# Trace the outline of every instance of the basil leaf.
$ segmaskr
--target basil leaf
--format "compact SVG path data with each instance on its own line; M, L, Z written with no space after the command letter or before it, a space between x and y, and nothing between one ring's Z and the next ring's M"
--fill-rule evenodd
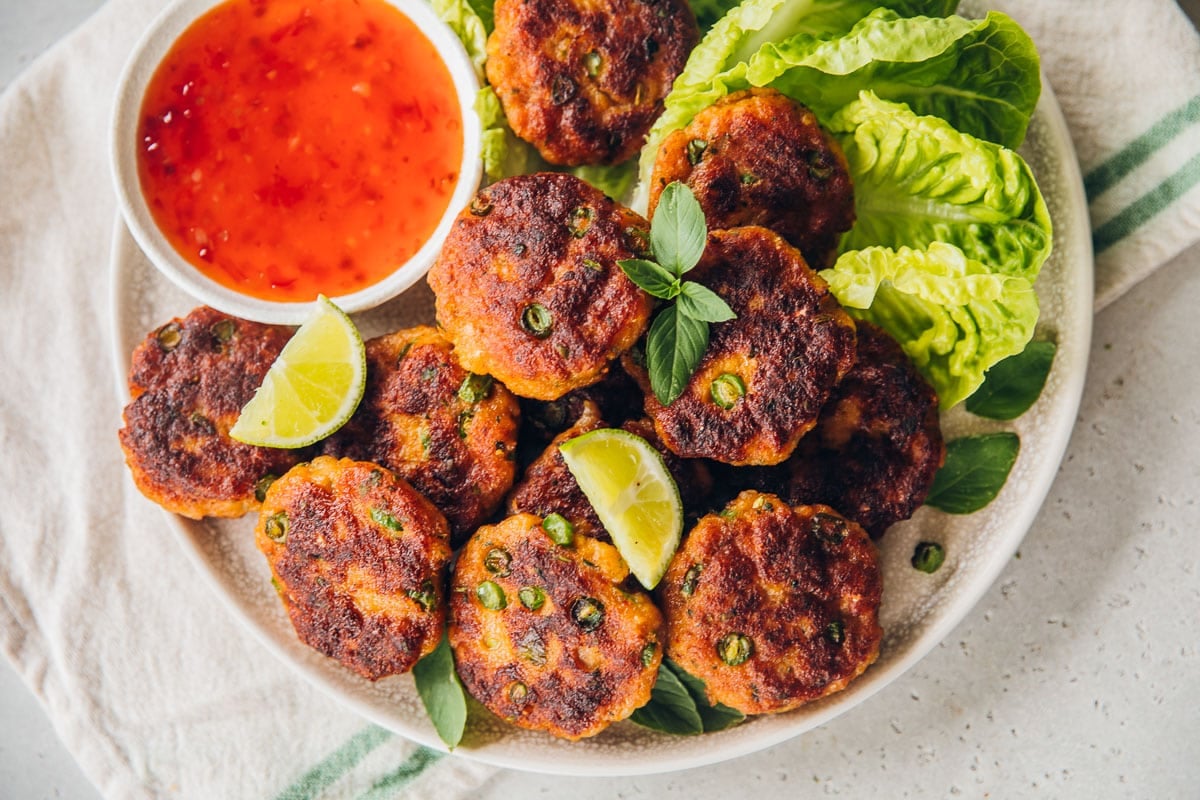
M976 415L999 420L1011 420L1023 414L1039 397L1049 373L1056 351L1056 346L1053 342L1035 341L1029 343L1022 352L999 362L986 371L984 382L965 402L966 409Z
M719 703L711 705L708 700L704 682L690 674L674 663L664 660L662 666L671 670L687 690L694 702L698 713L702 721L704 733L723 730L744 721L746 715L738 710Z
M617 261L620 268L638 287L655 297L669 300L675 298L680 292L680 280L657 263L641 259L628 259Z
M736 318L736 314L732 311L724 299L706 287L696 282L689 281L682 283L677 301L679 312L695 319L711 323L728 321Z
M461 740L467 719L467 708L464 690L455 670L452 651L444 634L436 649L416 663L412 670L419 696L440 738L452 750Z
M678 277L696 265L704 251L707 241L707 228L703 211L689 188L677 181L668 185L662 193L652 219L650 235L651 249L657 262Z
M679 313L677 305L669 305L659 313L652 324L648 335L646 355L651 387L659 402L667 407L681 395L707 347L709 332L708 323Z
M948 443L945 463L935 476L926 504L950 513L969 514L989 504L996 496L1005 483L1019 451L1019 438L1010 431L959 438Z
M659 669L655 684L652 689L651 697L647 704L634 711L630 718L634 722L645 727L671 734L682 735L692 735L704 732L705 728L699 712L692 696L672 670L664 662Z

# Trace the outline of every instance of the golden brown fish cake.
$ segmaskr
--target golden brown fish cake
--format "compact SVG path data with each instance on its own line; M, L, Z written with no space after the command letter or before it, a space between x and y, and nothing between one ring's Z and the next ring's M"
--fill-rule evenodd
M568 520L574 527L576 533L607 541L611 538L568 468L559 450L560 445L585 433L605 426L596 404L589 401L584 404L582 413L573 425L556 436L537 458L530 463L516 482L506 501L507 512L511 515L523 512L543 517L556 513Z
M319 456L310 463L298 465L275 482L267 492L255 531L256 543L267 558L277 590L300 640L370 680L409 671L415 662L433 650L441 638L445 623L444 578L450 555L448 526L440 511L402 479L376 464Z
M698 39L698 27L686 0L602 0L497 0L494 7L495 27L487 43L487 78L497 93L512 129L518 136L534 145L549 163L565 165L620 163L638 152L651 125L662 111L664 99Z
M802 436L815 424L819 410L854 362L855 328L822 279L808 267L798 251L769 229L751 226L710 233L707 248L697 267L687 275L722 296L738 318L711 326L709 345L683 393L666 408L653 395L645 368L627 354L622 363L645 389L645 408L664 444L677 455L690 458L708 458L733 465L774 464L787 459Z
M540 517L520 513L494 525L481 527L458 555L451 581L449 637L459 675L469 693L497 715L520 727L545 731L571 741L596 734L612 723L625 718L648 701L662 655L661 614L645 592L627 589L628 569L613 546L579 535L572 546L558 546L543 531Z
M510 514L525 512L544 517L552 513L560 514L573 525L577 533L608 542L611 538L563 459L558 446L588 432L606 426L595 403L585 403L583 413L573 426L557 436L525 470L508 497L507 508ZM685 514L691 516L707 504L712 487L712 481L706 462L698 459L683 459L663 447L649 419L626 421L619 427L644 439L660 453L679 490Z
M816 428L802 440L794 455L783 466L781 493L791 504L820 503L832 506L877 538L894 523L908 518L921 506L946 455L940 427L937 395L889 333L867 322L858 322L858 360L821 413Z
M132 401L125 407L119 440L136 487L147 497L167 510L194 519L205 517L238 517L259 507L265 480L280 475L300 459L298 452L245 445L228 437L228 433L294 329L236 319L207 307L198 307L182 319L177 318L150 333L133 353L128 383Z
M643 255L648 223L636 213L615 203L583 181L570 175L544 173L507 178L483 190L458 218L427 278L436 296L437 317L463 366L477 373L493 375L519 396L554 401L569 391L599 381L612 360L635 342L647 326L653 300L623 273L616 261Z
M850 229L855 219L853 187L844 155L836 141L822 128L812 112L774 89L755 88L733 93L704 109L684 128L669 134L658 152L651 177L649 204L651 217L664 187L677 180L690 187L703 208L710 230L755 225L771 228L800 250L809 264L819 269L830 265L841 234Z
M597 383L569 392L556 400L544 401L525 398L520 399L522 422L518 448L518 463L527 463L542 452L553 438L576 423L586 413L595 413L610 424L618 424L644 415L642 390L626 371L614 364Z
M378 463L406 479L445 515L456 539L464 538L496 510L513 484L519 415L517 401L505 387L488 376L469 372L457 364L451 345L434 327L418 326L366 341L367 382L362 401L350 421L324 443L325 454Z
M876 659L882 633L877 621L882 589L875 547L863 529L824 506L790 507L777 496L748 491L738 496L723 512L704 517L687 536L660 583L658 594L667 624L667 657L705 683L709 700L752 714L783 712L844 688Z

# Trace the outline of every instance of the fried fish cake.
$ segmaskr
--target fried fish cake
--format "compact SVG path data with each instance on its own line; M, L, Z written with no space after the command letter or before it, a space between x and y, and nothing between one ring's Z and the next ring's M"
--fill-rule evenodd
M510 126L517 135L534 145L548 162L561 165L614 164L630 158L641 148L646 132L662 111L664 99L698 39L698 27L686 0L602 0L496 0L495 27L487 42L487 77L499 97Z
M614 358L629 348L646 329L653 300L623 273L616 261L643 255L648 223L636 213L617 204L581 180L570 175L545 173L508 178L482 190L457 220L427 278L436 296L436 314L464 368L494 376L519 396L552 401L570 390L598 382Z
M910 517L927 496L934 477L946 457L939 421L937 395L889 333L867 322L858 323L857 361L822 412L815 429L805 438L783 468L781 494L792 504L821 503L833 506L877 538L892 524Z
M706 685L709 700L752 714L783 712L844 688L876 659L882 634L877 618L882 588L875 547L863 529L824 506L790 507L775 495L744 491L721 513L704 517L689 534L669 566L658 591L667 626L667 656Z
M119 440L136 486L144 495L167 510L194 519L205 517L238 517L260 506L263 481L280 475L302 457L294 451L257 447L234 441L227 434L294 330L289 327L259 324L231 317L207 307L198 307L182 319L177 318L150 333L133 353L128 383L132 401L125 407Z
M405 481L377 464L320 456L310 463L298 465L272 484L265 497L256 528L256 544L268 560L276 588L300 640L371 681L405 672L439 643L445 624L444 579L450 553L448 525L439 511Z
M657 155L650 185L651 216L663 189L674 180L690 186L704 211L710 230L755 225L771 228L800 250L809 264L819 269L831 264L840 235L851 227L855 219L854 194L846 160L838 143L823 129L811 111L775 90L755 88L733 93L704 109L685 127L667 136Z
M661 614L645 592L627 589L628 569L613 546L585 537L575 537L573 546L556 545L543 530L539 516L519 514L478 530L459 553L451 580L449 637L458 672L467 690L492 712L520 727L546 731L558 737L574 740L594 735L648 702L662 655Z
M733 465L775 464L787 459L802 436L812 428L822 407L855 358L855 326L821 279L806 264L798 251L769 229L753 226L711 232L703 258L689 275L723 298L738 318L712 325L708 347L679 399L664 407L650 390L647 370L629 355L622 362L645 390L645 408L665 446L682 457L711 459Z
M350 421L324 443L325 454L379 463L406 479L445 515L456 538L466 536L497 509L514 481L519 409L516 399L505 387L488 376L469 372L457 364L450 344L434 327L418 326L366 341L367 383L362 401Z
M587 403L583 413L573 426L556 437L537 459L527 467L509 495L507 507L510 514L525 512L544 517L552 513L560 514L574 526L576 532L608 542L611 538L561 456L559 446L565 442L606 425L594 403ZM706 462L696 459L683 459L666 449L658 439L652 423L647 419L625 421L621 428L646 440L660 453L679 490L685 514L691 515L706 504L712 488L712 481Z
M575 423L555 437L536 459L528 465L508 496L506 503L508 513L512 515L523 512L543 517L556 513L570 521L576 533L606 541L612 540L568 468L559 450L560 445L583 434L606 426L595 403L587 402Z

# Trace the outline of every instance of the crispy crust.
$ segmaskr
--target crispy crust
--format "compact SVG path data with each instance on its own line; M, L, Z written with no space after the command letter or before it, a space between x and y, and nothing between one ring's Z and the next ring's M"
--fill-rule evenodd
M435 328L420 325L366 342L368 377L363 399L351 420L324 443L325 454L379 463L403 477L437 506L448 519L456 541L463 539L498 508L514 480L519 409L515 398L503 385L488 378L475 377L456 362L451 345Z
M877 658L882 632L877 622L882 589L875 548L863 529L824 506L789 507L777 496L748 491L738 496L722 513L704 517L690 533L670 565L658 590L667 625L667 656L704 683L710 700L753 714L784 712L843 688ZM745 642L740 654L733 643L739 635Z
M711 230L758 224L773 229L801 251L809 264L822 268L831 264L840 235L851 228L855 218L853 189L845 157L839 145L820 125L812 111L775 90L756 88L733 93L702 110L686 127L667 136L657 155L650 185L649 209L652 216L662 189L674 180L689 185L702 207Z
M792 504L820 502L834 507L878 538L894 523L911 517L927 496L934 477L946 457L940 426L936 393L915 368L894 339L882 329L861 321L858 326L858 361L821 413L816 429L805 438L784 468L782 494Z
M571 740L592 736L648 702L662 655L661 613L641 590L623 591L627 570L614 547L581 535L570 548L554 544L542 530L540 517L521 513L493 526L481 527L459 554L451 581L450 638L458 672L468 692L494 713L519 727L543 731ZM591 627L577 623L572 612L586 599L597 602L604 610ZM487 581L500 589L506 601L503 608L485 608L476 589ZM519 599L523 587L537 587L544 601L533 611Z
M535 146L548 162L561 165L614 164L632 157L641 148L645 135L662 110L664 99L698 39L698 29L690 7L684 0L604 0L497 0L494 9L495 27L487 43L486 76L499 97L513 132Z
M436 297L437 317L464 368L493 375L518 396L554 401L569 391L599 381L613 359L631 346L647 327L652 299L624 275L616 261L640 255L647 228L646 221L574 176L544 173L507 179L485 189L457 219L428 278ZM541 325L531 328L531 313L542 312Z
M854 361L855 324L841 308L823 280L808 268L799 252L773 232L756 226L711 232L706 250L695 270L687 275L720 295L737 315L737 319L712 325L709 346L682 395L665 408L652 393L645 368L628 355L621 361L645 391L645 408L665 446L683 457L708 458L734 465L775 464L787 459L800 439L816 422L818 412ZM746 391L730 408L722 408L712 398L712 383L723 375L736 375Z
M235 319L207 307L198 307L183 319L177 318L151 332L134 352L128 382L132 401L125 407L119 440L135 484L144 495L167 510L194 519L205 517L238 517L259 507L256 488L265 477L280 475L301 458L297 452L246 445L228 438L228 433L294 329Z
M434 649L441 637L445 621L444 576L450 553L447 523L439 511L402 479L375 464L322 456L292 469L269 488L255 531L256 543L268 560L278 592L300 640L370 680L406 672L423 656ZM280 532L280 514L286 515L286 532Z

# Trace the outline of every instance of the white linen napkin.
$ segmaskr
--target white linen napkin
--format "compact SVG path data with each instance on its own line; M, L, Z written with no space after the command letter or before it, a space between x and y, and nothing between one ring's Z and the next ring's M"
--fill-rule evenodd
M161 513L131 487L115 440L121 411L111 356L109 250L116 210L107 167L107 121L117 74L134 42L162 4L159 0L112 0L87 23L48 53L0 97L0 318L6 322L0 344L4 373L0 395L0 492L0 647L42 702L66 745L104 796L201 798L468 797L494 769L412 744L367 722L301 681L229 617L166 529ZM1097 251L1097 305L1103 305L1200 237L1200 38L1172 0L1094 0L1006 0L994 4L1024 25L1039 45L1046 74L1063 107L1086 179Z

